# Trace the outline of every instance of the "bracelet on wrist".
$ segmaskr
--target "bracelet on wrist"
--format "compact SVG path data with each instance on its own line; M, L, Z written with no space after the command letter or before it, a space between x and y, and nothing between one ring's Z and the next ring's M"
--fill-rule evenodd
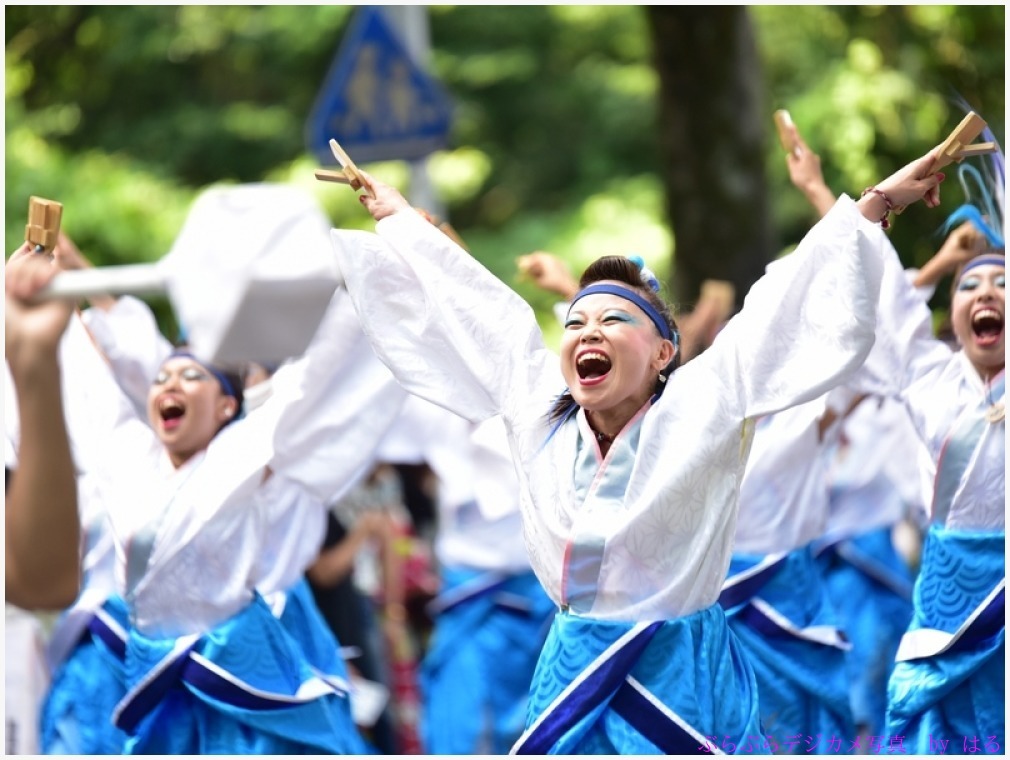
M874 186L870 186L863 190L861 196L862 197L869 193L873 193L879 196L884 202L886 207L885 211L879 220L882 229L886 230L890 227L889 214L894 210L894 205L886 194Z

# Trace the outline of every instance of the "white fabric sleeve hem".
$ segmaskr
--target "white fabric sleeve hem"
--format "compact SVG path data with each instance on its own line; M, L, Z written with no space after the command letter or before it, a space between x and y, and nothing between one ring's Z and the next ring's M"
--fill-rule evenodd
M726 385L730 397L739 400L741 418L756 417L812 400L846 380L861 365L872 347L884 257L891 245L881 229L864 218L851 198L843 194L832 209L812 228L793 253L770 264L764 276L756 282L747 295L742 310L723 328L710 349L686 366L699 362Z
M527 417L536 409L544 416L552 398L564 388L557 357L545 347L540 329L529 305L469 254L413 210L403 210L377 223L378 235L337 230L332 233L337 258L364 329L372 341L377 354L407 390L476 423L500 413L508 418Z

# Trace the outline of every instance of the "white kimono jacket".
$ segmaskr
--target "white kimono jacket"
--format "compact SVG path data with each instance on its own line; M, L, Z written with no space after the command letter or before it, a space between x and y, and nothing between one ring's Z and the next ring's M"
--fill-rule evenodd
M249 604L255 590L265 593L292 585L317 553L326 506L365 474L380 440L406 396L372 352L358 327L347 295L339 290L309 350L303 358L277 370L271 398L247 417L230 424L215 437L208 448L175 470L147 422L133 416L108 429L90 431L90 441L101 442L104 501L115 541L117 591L128 601L137 628L150 636L170 637L207 631ZM309 536L291 535L309 526ZM267 466L274 474L264 478Z
M880 374L883 392L901 397L908 407L914 427L929 453L928 481L932 482L936 475L936 466L955 426L982 406L990 407L998 400L988 398L988 387L962 351L954 351L933 336L931 316L922 292L910 288L901 273L896 255L885 260L880 320L886 327L880 334L883 355L890 361ZM949 528L973 531L1001 531L1005 529L1005 419L995 419L986 426L956 484L940 509L947 514L938 521ZM934 493L934 504L930 506L930 518L935 521L936 497Z
M788 258L774 263L748 295L744 308L727 326L709 350L673 374L661 399L619 434L603 462L582 411L549 438L548 409L565 387L557 356L546 348L530 306L413 210L404 210L377 223L377 233L335 230L332 234L339 264L365 330L381 358L408 390L476 421L502 413L519 473L525 537L533 568L552 600L578 614L599 619L658 620L687 615L715 604L728 569L736 520L737 492L756 417L816 398L858 367L872 346L883 255L892 248L880 229L863 218L851 199L843 197Z

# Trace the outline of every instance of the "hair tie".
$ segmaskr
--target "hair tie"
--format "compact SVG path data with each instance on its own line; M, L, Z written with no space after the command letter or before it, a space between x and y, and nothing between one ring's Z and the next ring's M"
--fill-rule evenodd
M645 266L645 262L643 258L636 254L632 254L625 257L630 261L639 269L643 282L654 292L658 293L660 289L660 284L658 279L654 273Z

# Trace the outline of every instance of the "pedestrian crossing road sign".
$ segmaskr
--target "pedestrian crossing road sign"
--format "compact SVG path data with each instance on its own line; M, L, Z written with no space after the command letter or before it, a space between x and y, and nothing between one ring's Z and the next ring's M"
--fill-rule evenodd
M359 162L383 160L417 160L444 146L451 126L452 102L437 82L417 65L377 6L362 6L352 21L319 94L307 124L307 146L319 163L325 165L335 163L328 142L333 137Z

